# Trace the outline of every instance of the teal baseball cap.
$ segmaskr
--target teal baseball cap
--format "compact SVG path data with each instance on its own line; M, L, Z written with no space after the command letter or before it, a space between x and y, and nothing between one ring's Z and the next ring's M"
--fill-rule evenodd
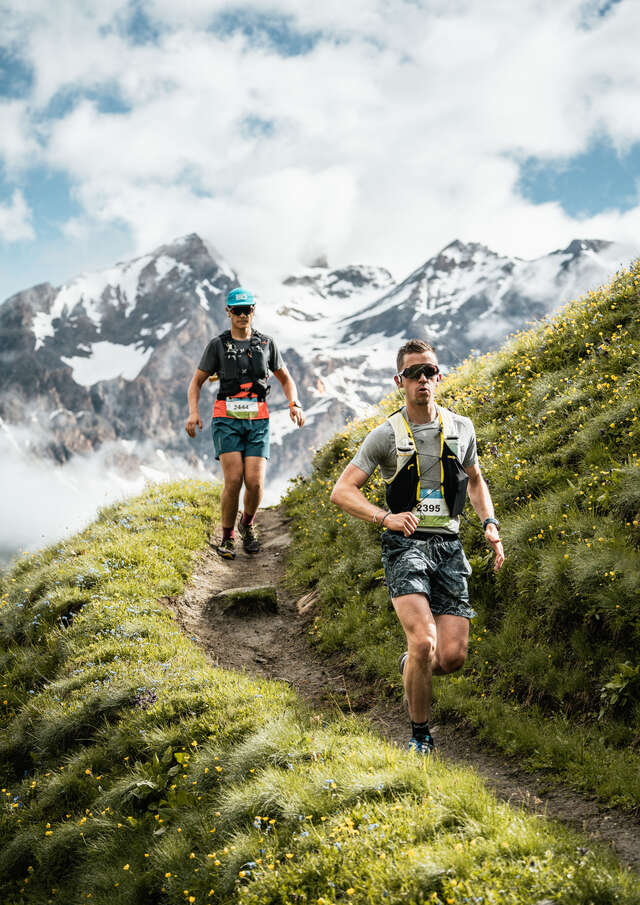
M242 306L254 306L255 304L253 293L243 288L239 287L230 291L227 296L227 307Z

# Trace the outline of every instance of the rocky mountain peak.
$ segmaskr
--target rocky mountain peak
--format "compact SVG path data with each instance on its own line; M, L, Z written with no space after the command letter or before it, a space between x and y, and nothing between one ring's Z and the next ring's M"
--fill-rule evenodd
M586 252L592 252L599 253L609 248L613 243L607 240L591 239L573 239L565 249L557 250L551 253L554 255L570 255L574 257L578 256Z
M485 245L478 243L466 243L456 239L444 248L435 256L427 261L423 268L447 273L458 267L467 268L472 267L481 259L494 258L499 257Z

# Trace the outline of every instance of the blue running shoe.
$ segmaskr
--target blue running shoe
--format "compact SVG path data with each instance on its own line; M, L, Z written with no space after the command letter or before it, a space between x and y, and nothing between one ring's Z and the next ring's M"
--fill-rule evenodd
M430 733L427 733L426 737L422 739L411 738L408 745L409 750L421 755L425 756L433 754L435 751L435 743Z

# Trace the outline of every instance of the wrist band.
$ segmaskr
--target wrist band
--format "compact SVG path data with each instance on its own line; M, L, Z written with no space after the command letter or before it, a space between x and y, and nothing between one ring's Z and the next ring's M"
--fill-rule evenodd
M389 511L386 512L382 518L379 524L379 526L381 529L385 520L391 513L390 509Z
M291 408L296 407L301 408L300 404L296 401L290 401L289 403L289 407Z

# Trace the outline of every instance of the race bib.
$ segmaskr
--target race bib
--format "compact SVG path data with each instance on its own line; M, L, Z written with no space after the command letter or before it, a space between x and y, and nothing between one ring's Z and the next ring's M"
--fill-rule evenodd
M450 513L446 502L440 489L421 489L421 498L412 512L419 520L418 528L440 528L448 526L450 519Z
M250 419L258 416L258 398L227 398L226 405L227 415L234 418L245 419Z

